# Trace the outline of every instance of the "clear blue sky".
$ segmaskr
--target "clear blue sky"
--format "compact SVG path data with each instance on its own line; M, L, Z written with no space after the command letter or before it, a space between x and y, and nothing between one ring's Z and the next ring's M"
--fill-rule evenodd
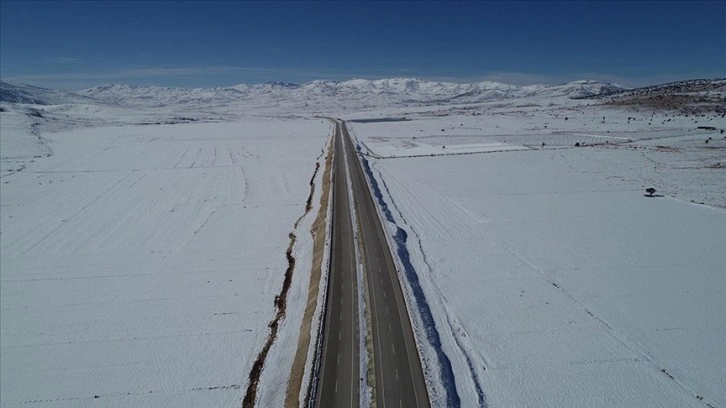
M106 1L42 2L0 0L0 76L3 80L64 89L78 89L105 83L150 84L166 86L201 87L273 81L302 82L317 79L380 78L410 76L435 80L469 81L492 80L517 84L556 83L585 78L615 81L633 86L689 78L726 76L726 2L559 2L367 2L281 2L277 3L144 1L110 2Z

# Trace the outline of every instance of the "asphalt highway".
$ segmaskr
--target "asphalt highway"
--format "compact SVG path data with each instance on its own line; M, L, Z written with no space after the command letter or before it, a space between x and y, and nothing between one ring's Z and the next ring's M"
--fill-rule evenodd
M359 341L358 304L354 244L354 231L357 230L362 249L361 254L370 302L368 306L372 322L373 359L374 371L374 400L377 407L426 407L430 405L422 369L401 287L391 253L365 176L344 122L340 121L336 126L334 162L332 252L324 333L325 337L318 390L317 407L353 407L359 405ZM349 174L358 226L352 226L346 174ZM347 167L343 155L347 156Z
M336 125L333 182L333 216L331 266L328 284L327 309L325 319L323 351L316 403L318 407L358 407L360 399L359 394L360 377L358 299L357 271L356 267L353 230L348 187L341 129L342 125L339 121Z

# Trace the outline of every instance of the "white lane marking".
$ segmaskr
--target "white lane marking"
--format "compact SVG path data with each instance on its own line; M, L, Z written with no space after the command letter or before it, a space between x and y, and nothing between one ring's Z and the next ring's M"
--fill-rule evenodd
M342 336L342 332L339 332L339 340L341 340Z
M398 371L396 368L395 371L397 381L399 380L399 376Z
M414 372L411 354L407 351L411 349L410 341L404 333L403 339L404 337L405 346L404 350L411 374ZM394 290L394 298L400 318L404 321L403 319L408 319L408 316L404 316L405 312L405 309L402 310L399 306L402 299L398 296L396 296L396 292ZM419 401L416 384L416 380L412 381L413 388L413 392L415 399L415 406L419 406ZM392 270L391 272L392 279L394 276ZM405 300L404 303L405 306Z
M394 356L396 354L395 349L395 345L392 344L392 349Z
M340 354L338 354L337 357L337 365L339 365L340 361Z
M402 401L403 400L399 399L399 408L402 408Z
M337 395L338 387L338 381L336 378L335 392Z
M377 341L374 343L377 350L374 354L374 360L379 360L375 365L377 371L376 376L381 379L384 378L381 348L381 343ZM378 319L373 319L374 324L372 328L376 334L375 338L380 338L379 334L380 332ZM341 130L341 138L343 138L343 146L348 154L350 151L350 146L346 136L344 137ZM373 297L371 300L371 308L374 314L377 307L376 297L379 295L375 291ZM385 383L381 380L381 392L383 404L385 404L386 396ZM346 169L347 175L350 169L346 154L345 159ZM344 128L344 124L341 123L341 129ZM364 179L364 185L368 186ZM381 278L381 283L383 283L383 279Z
M339 320L342 321L342 311L339 315Z
M356 327L355 323L359 307L357 303L358 299L356 291L357 287L357 265L354 265L352 272L356 278L351 285L351 297L354 301L351 301L351 363L350 383L352 388L356 382L355 379L361 374L352 369L355 367L356 336L355 333ZM357 216L356 200L355 193L352 188L352 181L350 165L346 156L344 162L345 166L346 180L348 184L349 204L349 209L351 216L351 223L353 219L353 216ZM355 245L355 239L349 241L350 247L349 252L358 258L358 251ZM350 225L355 238L358 236L357 226ZM354 407L354 395L357 393L351 392L350 397L350 406ZM341 129L345 126L341 122Z
M386 298L387 296L386 297L386 293L387 292L383 291L383 297Z
M351 301L351 362L351 377L350 381L351 387L357 388L359 387L355 387L355 378L359 377L359 372L357 372L353 369L355 366L355 351L357 343L355 333L355 324L357 312L357 295L355 292L355 284L351 284L351 297L354 301ZM354 398L355 392L351 392L350 397L350 406L354 407ZM356 248L353 247L353 242L351 242L351 250L353 254L356 254ZM357 272L356 274L356 280L357 278Z
M389 311L388 306L386 306L386 312L388 315Z
M391 325L392 324L388 323L389 332L393 331L392 330Z

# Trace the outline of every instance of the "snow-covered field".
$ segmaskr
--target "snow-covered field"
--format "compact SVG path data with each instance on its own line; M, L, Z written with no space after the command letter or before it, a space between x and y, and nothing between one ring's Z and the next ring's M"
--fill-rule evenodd
M73 93L0 83L0 125L0 406L141 406L160 407L241 406L250 370L267 338L286 269L290 232L296 232L295 267L286 313L265 363L257 393L258 406L282 407L308 291L312 251L310 227L318 209L320 189L316 189L312 208L304 217L310 181L330 137L331 125L314 114L348 118L381 198L380 209L388 225L434 401L460 401L460 406L517 407L726 406L726 303L722 295L726 287L726 155L725 120L718 110L697 114L568 98L618 89L612 85L584 80L558 86L516 87L497 83L455 84L401 78L384 80L314 81L300 86L280 83L209 89L187 89L107 85ZM723 79L710 88L710 99L724 98ZM644 197L647 187L656 187L655 197Z
M462 406L515 407L726 406L726 303L722 295L726 289L726 209L726 141L720 133L697 131L694 120L724 129L726 121L718 116L693 118L596 106L566 105L545 109L536 100L528 107L485 105L467 110L403 112L408 121L352 124L353 129L395 223L388 223L392 237L400 227L407 235L405 245L441 339L441 347L451 361ZM425 319L418 318L418 342L426 355L435 355ZM485 152L492 144L526 150ZM422 301L408 288L409 305ZM444 380L436 371L429 380L435 386ZM646 187L656 187L656 197L644 197ZM413 284L402 272L402 281Z
M223 123L192 123L172 125L87 127L76 105L62 127L46 117L41 124L56 131L32 133L29 123L39 119L25 114L27 106L2 112L1 248L1 406L88 406L167 407L240 406L250 369L269 332L267 325L274 315L274 297L279 293L288 263L285 254L294 222L304 214L310 179L331 132L329 122L318 119L292 120L249 118ZM308 229L314 215L308 215L301 224L293 254L298 258L285 320L269 356L260 400L278 406L284 394L274 391L287 380L308 285L312 242ZM60 106L44 108L58 113ZM98 120L114 116L97 114Z

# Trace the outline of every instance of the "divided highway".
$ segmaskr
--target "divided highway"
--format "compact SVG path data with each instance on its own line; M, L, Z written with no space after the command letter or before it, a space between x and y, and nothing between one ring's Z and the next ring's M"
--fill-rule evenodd
M367 307L371 316L373 348L374 400L377 407L429 407L429 401L419 357L399 280L374 201L344 122L340 121L336 124L335 146L332 253L326 318L324 324L324 345L316 404L320 407L357 407L359 403L359 330L354 231L357 229L362 248L361 255L370 303ZM358 225L352 227L346 174L349 174Z
M336 123L333 182L333 219L330 273L328 282L327 309L324 324L324 337L323 350L316 402L318 407L359 407L359 392L360 377L358 292L354 233L350 211L349 190L346 178L347 171L344 156L341 123Z

